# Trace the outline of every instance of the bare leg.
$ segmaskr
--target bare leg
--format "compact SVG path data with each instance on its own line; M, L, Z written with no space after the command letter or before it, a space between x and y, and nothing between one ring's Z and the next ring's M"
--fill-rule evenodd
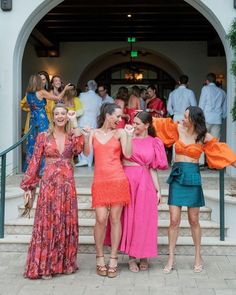
M200 208L193 208L189 207L188 210L188 219L191 227L191 231L193 240L195 247L195 264L193 265L197 266L202 265L201 248L201 230L199 222L199 216Z
M124 206L118 205L114 206L111 206L110 213L111 234L111 254L109 262L107 271L107 275L109 278L113 278L117 276L118 272L117 273L118 259L117 254L121 236L121 215L123 207Z
M114 206L112 206L110 210L110 214L111 232L111 257L115 258L117 255L119 245L121 237L121 215L123 207L124 206L118 205ZM110 266L116 266L117 264L117 260L113 259L110 259Z
M97 264L98 265L105 265L104 259L103 248L104 241L105 235L106 226L108 215L108 211L106 207L98 207L95 209L96 217L96 221L94 229L94 237L96 246Z
M165 268L167 269L171 269L173 267L174 261L174 253L178 236L179 231L179 227L181 219L181 207L177 206L170 205L169 207L170 215L170 223L168 231L169 251L169 255L167 264Z

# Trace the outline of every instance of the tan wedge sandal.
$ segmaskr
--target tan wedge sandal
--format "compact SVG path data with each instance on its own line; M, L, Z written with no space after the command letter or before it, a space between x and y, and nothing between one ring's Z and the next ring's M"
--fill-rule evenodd
M106 264L105 266L105 262L104 264L100 265L102 264L97 264L96 267L96 271L98 275L103 276L107 276L107 274L108 270ZM98 258L104 257L104 255L100 255L102 256L96 256L96 260Z
M118 268L118 265L114 266L112 266L109 264L108 266L107 275L109 278L113 278L117 276L118 274L118 270L117 272ZM110 259L118 260L118 257L110 257Z

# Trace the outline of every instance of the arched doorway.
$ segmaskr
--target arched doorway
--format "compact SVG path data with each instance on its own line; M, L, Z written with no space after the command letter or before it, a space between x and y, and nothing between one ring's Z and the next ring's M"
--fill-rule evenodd
M114 96L120 86L130 86L134 85L143 86L148 86L149 84L153 84L157 86L158 91L158 95L163 98L168 98L169 92L173 90L176 84L175 79L162 69L152 65L144 63L138 62L132 64L128 63L123 63L115 65L107 69L98 75L95 80L99 82L105 82L109 85L110 89L110 93ZM134 77L135 71L138 73L137 78ZM142 75L140 78L140 74ZM132 75L129 74L132 73Z

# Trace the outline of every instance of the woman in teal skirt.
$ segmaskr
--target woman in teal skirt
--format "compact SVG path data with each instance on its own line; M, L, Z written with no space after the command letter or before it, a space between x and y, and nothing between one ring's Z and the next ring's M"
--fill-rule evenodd
M169 246L169 255L167 264L163 270L165 273L169 273L173 270L174 260L174 253L179 231L179 227L181 220L181 212L182 206L187 206L188 212L188 219L190 224L192 236L195 247L195 258L193 271L197 273L202 271L203 267L203 261L201 255L201 230L199 222L199 217L200 207L205 205L199 168L199 159L203 151L206 155L207 163L210 168L221 169L229 165L236 167L236 154L224 143L220 142L207 132L203 111L198 107L190 106L185 112L183 121L174 123L170 118L165 119L161 118L154 118L153 124L156 130L158 138L161 138L165 145L169 147L175 143L175 161L170 175L167 181L169 184L169 193L168 202L170 214L170 223L168 231Z

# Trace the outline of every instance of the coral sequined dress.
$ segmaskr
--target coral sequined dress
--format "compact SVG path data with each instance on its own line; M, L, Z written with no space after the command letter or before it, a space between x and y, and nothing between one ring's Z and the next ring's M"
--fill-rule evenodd
M93 137L93 143L95 163L94 174L94 178L92 186L92 207L119 205L124 205L129 203L130 199L130 195L129 184L121 163L121 145L119 141L114 134L106 143L101 143L96 137L96 132Z

